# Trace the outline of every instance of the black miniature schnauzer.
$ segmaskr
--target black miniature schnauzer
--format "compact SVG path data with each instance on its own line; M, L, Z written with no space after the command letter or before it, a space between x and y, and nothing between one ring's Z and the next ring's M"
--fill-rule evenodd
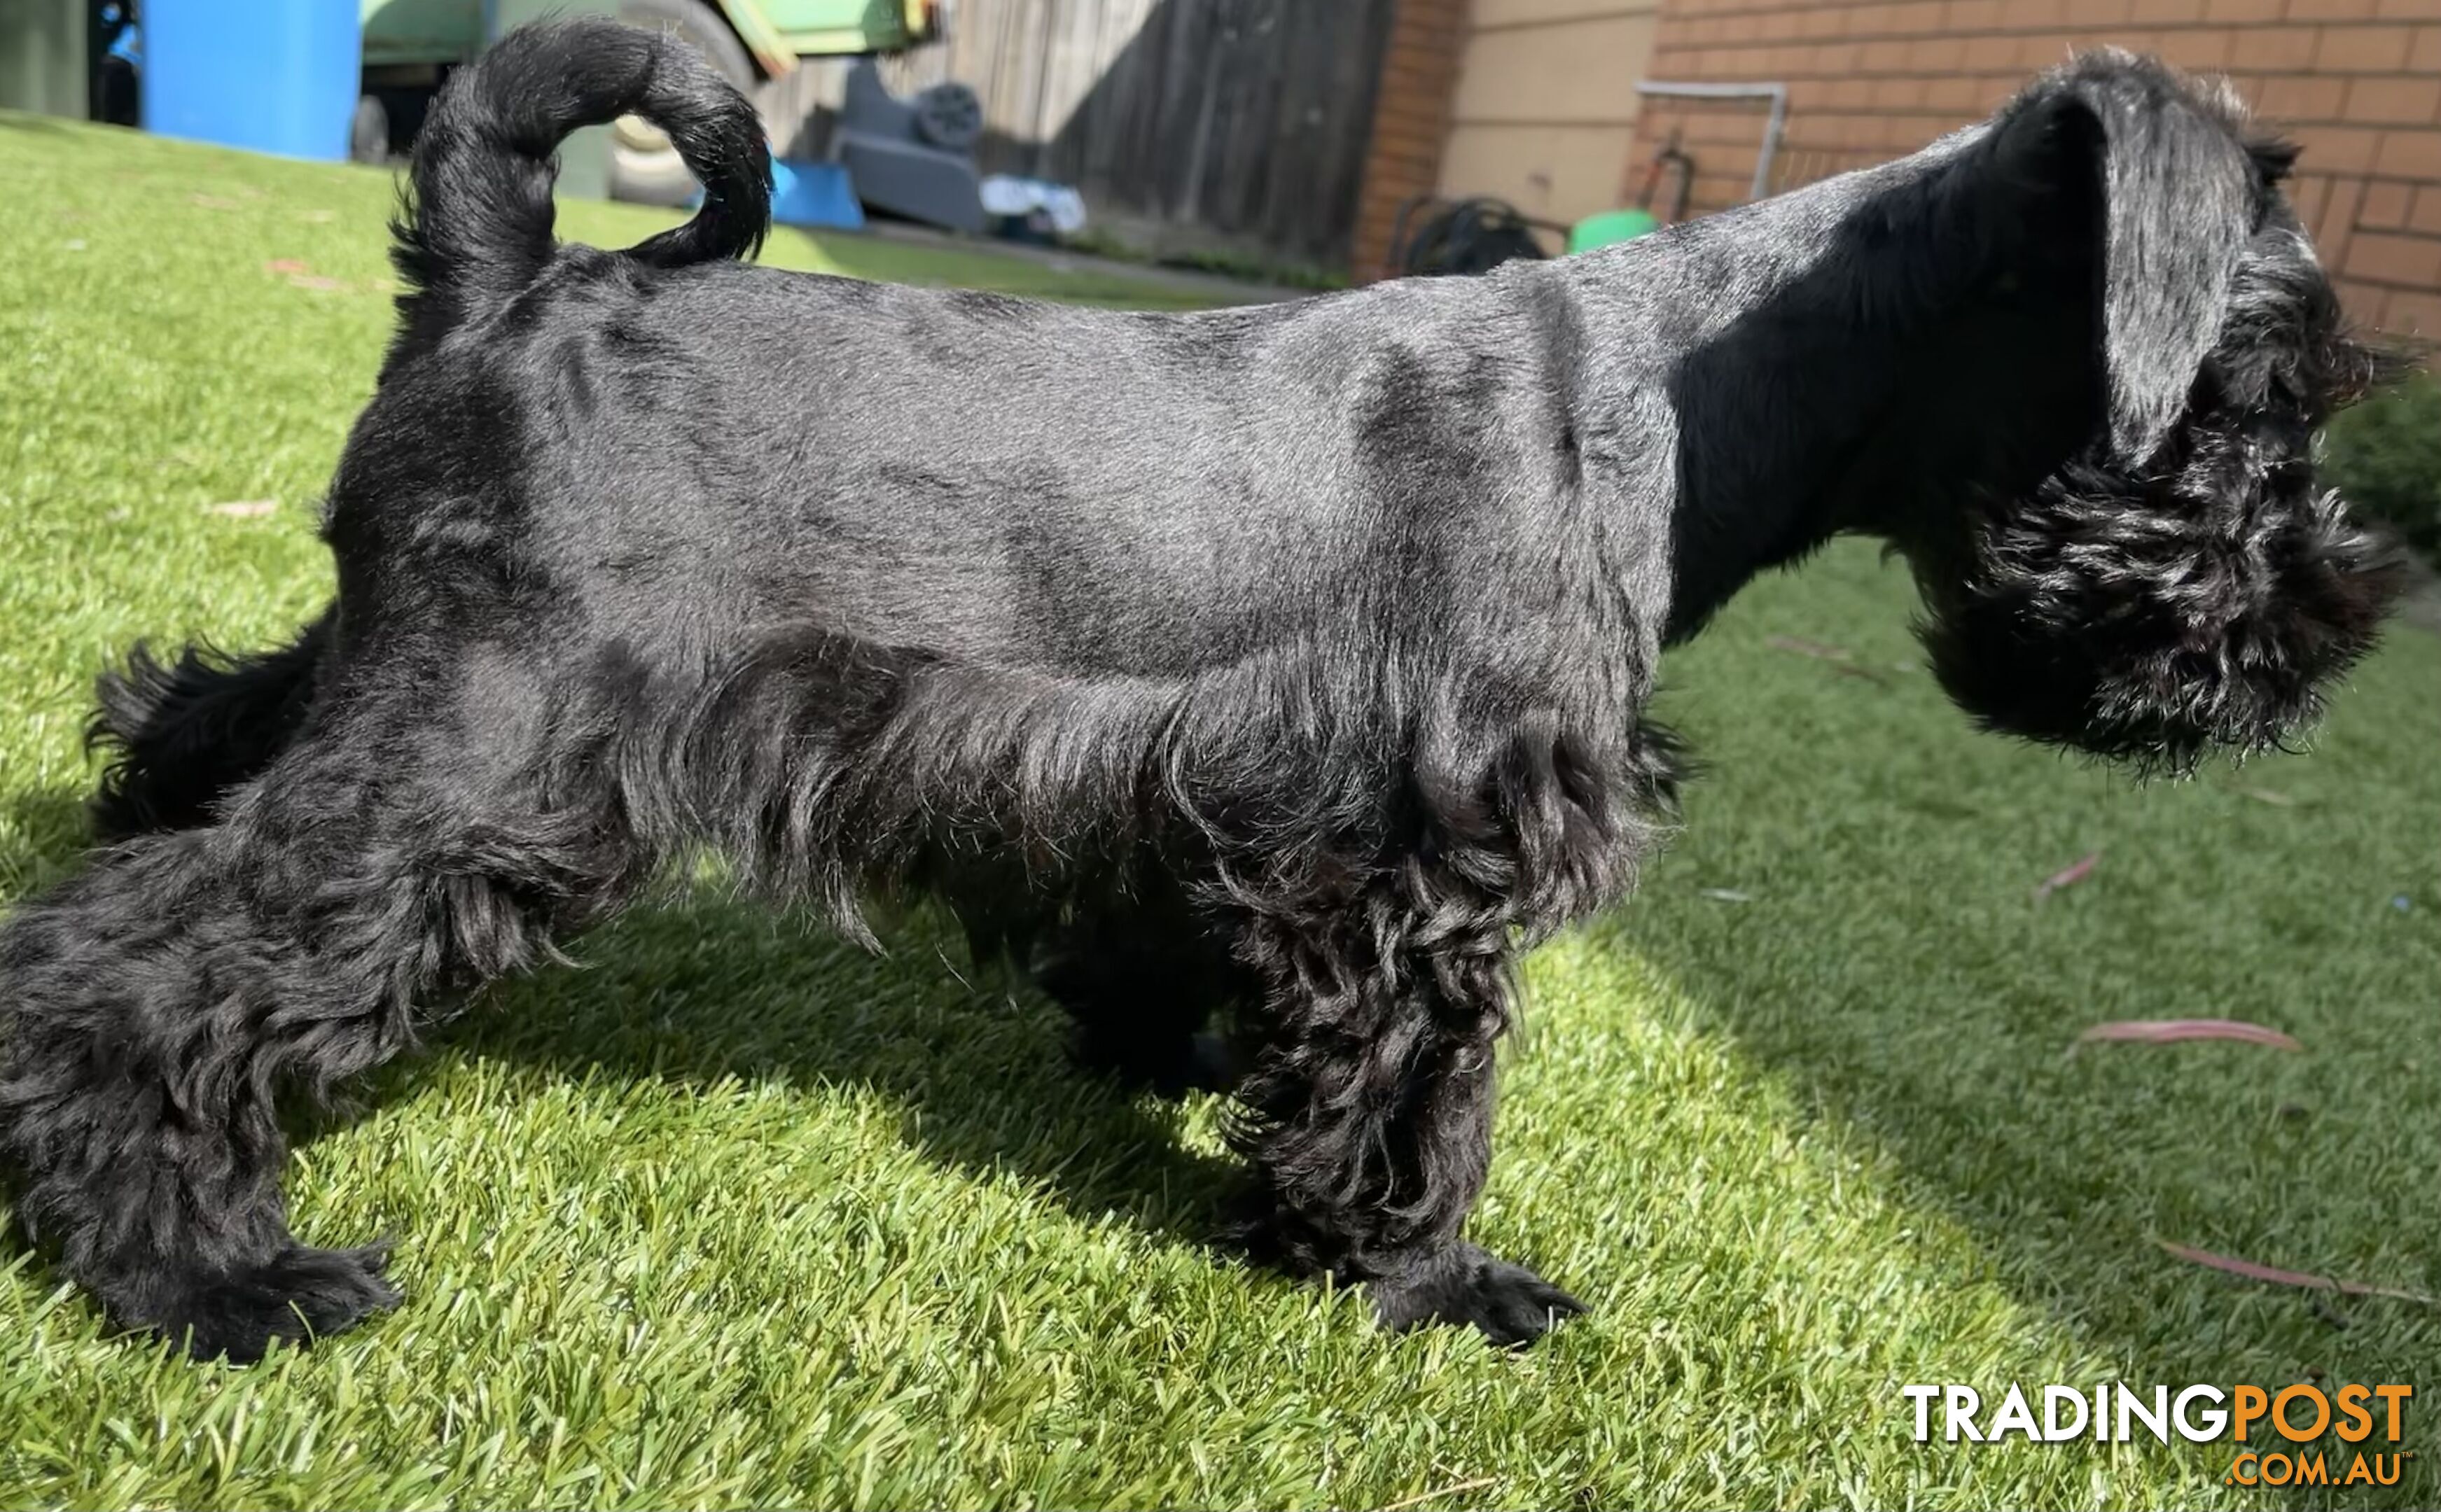
M752 110L682 47L599 20L519 30L453 79L423 131L397 234L401 324L326 505L336 602L293 646L234 661L197 650L105 678L97 732L118 750L96 810L113 840L0 934L0 1141L25 1226L118 1323L238 1360L393 1305L381 1251L306 1248L283 1221L281 1100L320 1095L415 1045L440 1001L532 965L708 847L756 887L863 938L859 897L913 892L943 899L985 952L1035 967L1097 1062L1150 1083L1194 1082L1222 1024L1251 1196L1238 1238L1266 1262L1365 1287L1383 1323L1457 1323L1521 1343L1581 1305L1460 1236L1489 1162L1494 1061L1520 949L1623 895L1667 816L1675 745L1644 715L1658 658L1749 579L1849 531L1883 538L1914 567L1931 663L1951 697L1988 728L2163 770L2284 742L2375 637L2395 574L2312 476L2315 427L2375 378L2279 186L2292 153L2251 130L2228 91L2110 51L2041 77L1994 118L1907 158L1582 257L1257 308L1179 315L1101 312L744 267L767 228L768 153ZM621 253L553 243L551 153L569 130L629 112L665 127L708 191L693 222Z

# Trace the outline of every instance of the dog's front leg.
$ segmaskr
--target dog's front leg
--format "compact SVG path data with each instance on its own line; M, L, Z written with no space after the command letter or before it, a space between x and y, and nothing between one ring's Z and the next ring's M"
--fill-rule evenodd
M1249 926L1239 952L1267 983L1249 1071L1238 1093L1249 1111L1236 1141L1256 1166L1257 1201L1244 1236L1256 1256L1296 1272L1364 1285L1382 1324L1398 1330L1430 1323L1472 1324L1496 1344L1524 1345L1583 1305L1530 1270L1494 1258L1458 1236L1489 1169L1494 1044L1508 1024L1512 975L1506 927L1490 922L1458 929L1399 898L1360 896L1317 920L1266 919Z

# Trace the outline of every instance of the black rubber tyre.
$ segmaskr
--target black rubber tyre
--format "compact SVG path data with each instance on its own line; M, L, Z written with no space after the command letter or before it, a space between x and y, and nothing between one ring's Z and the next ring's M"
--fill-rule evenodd
M674 207L686 205L699 188L665 136L647 123L630 116L613 123L609 171L611 196L630 202ZM756 82L755 70L747 50L719 13L703 0L620 0L619 18L629 24L663 31L684 41L705 56L724 78L750 96Z
M970 153L984 135L985 124L980 98L970 86L953 81L934 85L919 93L912 102L915 112L915 130L920 138L935 148L953 153Z

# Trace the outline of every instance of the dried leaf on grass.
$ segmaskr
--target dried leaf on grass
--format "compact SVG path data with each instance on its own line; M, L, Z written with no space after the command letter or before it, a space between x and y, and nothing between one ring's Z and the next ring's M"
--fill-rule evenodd
M2294 1053L2303 1051L2303 1044L2287 1034L2252 1023L2229 1019L2117 1020L2094 1025L2078 1035L2076 1045L2103 1042L2125 1042L2161 1044L2198 1040L2227 1040L2250 1043Z
M2323 1276L2283 1269L2157 1238L2153 1241L2167 1253L2189 1263L2252 1280L2290 1287L2329 1291L2347 1296L2395 1299L2428 1305L2441 1305L2441 1299L2406 1289L2337 1280Z
M1853 655L1845 648L1794 637L1774 635L1766 639L1766 643L1774 648L1829 662L1837 673L1888 687L1890 680L1884 673L1855 663Z
M1485 1476L1419 1493L1383 1506L1380 1512L1400 1512L1434 1500L1459 1495L1487 1488L1497 1484L1497 1477Z
M279 502L269 499L219 502L208 507L208 513L221 516L234 518L254 518L267 516L276 512Z
M2034 900L2039 904L2054 892L2082 881L2091 874L2101 858L2102 853L2096 850L2049 877L2034 890Z
M374 279L359 283L312 272L309 262L293 259L276 259L263 263L264 272L283 277L289 286L318 292L390 294L397 292L400 285L389 279Z

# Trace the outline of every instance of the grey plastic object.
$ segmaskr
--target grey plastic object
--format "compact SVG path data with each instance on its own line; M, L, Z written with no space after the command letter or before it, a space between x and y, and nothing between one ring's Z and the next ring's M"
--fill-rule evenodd
M969 151L982 133L982 108L973 92L962 85L940 85L908 100L892 95L871 59L859 59L847 74L840 117L832 138L831 156L848 169L859 198L867 207L915 221L962 232L982 233L987 222L981 201L980 178ZM952 138L970 126L972 135L962 148L950 149L927 138L928 103L931 123Z

